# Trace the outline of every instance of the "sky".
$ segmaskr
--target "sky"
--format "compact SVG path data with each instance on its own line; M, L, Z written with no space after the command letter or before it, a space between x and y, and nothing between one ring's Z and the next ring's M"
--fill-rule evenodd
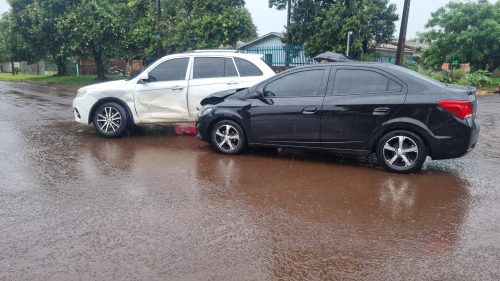
M286 23L286 11L279 11L268 7L268 0L246 0L246 5L252 15L254 22L257 27L259 36L272 32L282 32ZM425 30L424 27L430 17L432 12L443 6L451 0L412 0L410 8L410 13L407 32L407 38L414 38L417 32L421 32ZM392 3L397 4L397 13L401 16L403 7L404 0L388 0ZM6 0L0 0L0 13L6 12L9 8ZM397 29L396 38L398 35L400 22L396 23ZM467 0L457 0L456 1L464 2Z

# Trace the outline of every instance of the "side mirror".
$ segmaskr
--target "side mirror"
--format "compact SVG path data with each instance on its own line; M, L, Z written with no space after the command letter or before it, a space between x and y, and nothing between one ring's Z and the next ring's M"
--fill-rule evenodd
M145 83L149 82L149 77L148 73L142 73L140 76L138 81L140 82L138 83Z
M249 99L260 99L264 98L263 89L261 88L256 89L254 92L253 92L247 95L246 98Z

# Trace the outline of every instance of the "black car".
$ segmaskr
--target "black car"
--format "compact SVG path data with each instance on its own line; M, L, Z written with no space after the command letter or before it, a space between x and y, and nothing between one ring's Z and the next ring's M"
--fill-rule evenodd
M216 93L204 99L197 121L198 138L208 142L220 152L228 154L240 153L248 146L282 147L327 150L335 153L365 155L376 153L379 163L389 171L407 173L419 170L428 156L435 160L461 157L475 146L480 128L475 122L477 103L475 88L441 83L405 68L389 64L375 63L331 63L312 65L291 69L264 81L248 89Z

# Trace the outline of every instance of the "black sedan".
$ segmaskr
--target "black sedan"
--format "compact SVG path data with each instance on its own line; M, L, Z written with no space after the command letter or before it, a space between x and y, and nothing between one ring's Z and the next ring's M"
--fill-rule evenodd
M420 170L428 155L435 160L461 157L475 146L480 129L475 120L477 104L475 88L441 83L402 67L389 64L373 63L332 63L310 65L289 70L247 89L217 93L203 99L197 122L198 138L210 143L218 151L228 154L238 154L248 146L282 147L327 150L335 153L365 155L376 153L379 163L388 170L403 173Z

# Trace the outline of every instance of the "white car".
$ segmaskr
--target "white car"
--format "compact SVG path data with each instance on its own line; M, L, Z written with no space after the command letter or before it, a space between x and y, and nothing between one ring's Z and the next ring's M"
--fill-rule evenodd
M118 137L125 133L131 124L139 125L144 124L163 124L194 121L197 114L200 101L212 93L227 90L247 88L274 75L274 71L261 59L262 55L241 53L233 51L194 51L194 52L171 55L162 58L150 66L135 78L128 80L115 81L92 85L79 89L77 95L73 101L73 110L76 121L87 125L93 124L98 132L105 137Z

